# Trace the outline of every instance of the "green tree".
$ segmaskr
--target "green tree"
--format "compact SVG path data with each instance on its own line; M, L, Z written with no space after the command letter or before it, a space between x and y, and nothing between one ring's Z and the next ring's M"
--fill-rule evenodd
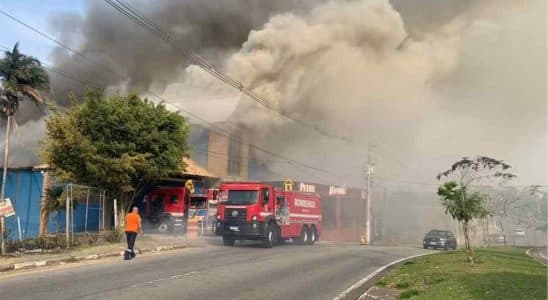
M467 258L470 263L474 263L474 255L470 240L470 221L477 218L482 218L486 216L488 211L485 205L486 196L478 192L471 192L470 190L472 183L500 178L498 179L509 180L517 176L505 171L512 167L511 166L499 160L483 156L478 156L474 158L465 157L454 163L451 168L438 174L437 179L447 178L452 177L456 179L446 182L439 187L438 192L442 205L446 208L446 212L460 223L462 223L465 242L465 247Z
M51 167L55 175L62 181L69 181L106 189L110 199L116 198L121 201L119 214L122 220L132 200L146 185L184 170L183 158L188 152L187 142L189 130L186 120L174 112L170 112L161 104L155 104L135 95L106 97L101 91L90 91L85 95L83 103L79 105L73 105L65 111L56 112L46 121L47 133L42 154L43 158Z
M4 144L4 153L2 183L0 194L0 201L4 201L5 193L5 185L8 165L9 145L12 119L19 107L20 102L24 100L29 100L38 104L44 102L44 99L40 92L49 89L49 79L47 73L36 58L22 54L19 50L18 43L16 43L11 51L4 51L4 56L0 61L0 109L7 119L6 132ZM5 254L5 242L2 238L2 254ZM4 231L4 217L1 217L2 234Z

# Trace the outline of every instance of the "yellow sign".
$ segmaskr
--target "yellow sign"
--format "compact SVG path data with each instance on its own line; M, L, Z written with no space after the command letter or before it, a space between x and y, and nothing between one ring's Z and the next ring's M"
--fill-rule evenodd
M195 190L194 187L193 181L189 179L185 183L185 188L192 194L193 194Z
M284 182L284 185L285 191L292 191L293 189L293 183L290 179L286 179Z

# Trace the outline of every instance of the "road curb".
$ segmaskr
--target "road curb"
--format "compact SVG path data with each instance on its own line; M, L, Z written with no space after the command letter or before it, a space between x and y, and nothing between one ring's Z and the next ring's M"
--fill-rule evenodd
M434 252L430 253L424 253L403 258L394 261L383 266L382 266L362 279L355 283L347 289L334 298L333 300L340 300L357 299L369 289L372 285L374 281L382 276L388 271L401 264L409 260L413 259L427 255L433 254Z
M530 248L526 250L525 253L534 260L544 265L544 266L548 266L547 261L548 261L540 251L539 254L542 257L540 258L536 257L529 252L532 250L539 249L541 248Z
M33 269L45 266L61 265L78 262L85 261L97 260L114 257L119 257L124 255L124 251L116 252L104 254L95 254L84 256L70 256L62 258L58 258L47 260L32 261L5 265L0 265L0 273L12 271L17 270L24 270ZM152 248L136 249L139 254L165 251L183 249L187 248L189 246L186 244L185 245L167 246L163 246Z

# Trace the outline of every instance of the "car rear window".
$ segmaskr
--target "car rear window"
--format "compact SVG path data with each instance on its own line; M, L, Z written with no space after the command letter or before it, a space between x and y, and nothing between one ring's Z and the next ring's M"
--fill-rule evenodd
M437 236L447 236L448 234L448 232L446 231L433 230L431 231L426 235Z

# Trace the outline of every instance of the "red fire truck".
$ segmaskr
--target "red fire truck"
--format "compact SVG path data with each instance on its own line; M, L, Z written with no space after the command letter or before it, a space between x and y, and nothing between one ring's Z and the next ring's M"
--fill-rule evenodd
M184 187L180 186L159 186L154 188L151 192L146 195L144 200L145 206L144 217L149 223L156 227L159 232L163 233L175 231L182 231L185 227L185 213L189 217L194 216L198 217L200 222L204 222L208 220L207 216L210 209L210 203L218 197L218 191L213 189L208 189L200 190L200 193L195 193L187 197L188 190Z
M183 230L185 225L185 219L184 214L188 212L188 202L185 207L185 198L187 191L184 187L155 187L150 193L145 196L145 219L151 224L156 227L158 231L162 233L180 230Z
M321 202L318 194L301 192L285 191L267 183L247 182L221 183L221 200L218 206L216 233L222 235L224 245L233 246L236 240L262 240L265 247L269 248L282 240L294 239L303 244L313 244L318 240L321 230Z

